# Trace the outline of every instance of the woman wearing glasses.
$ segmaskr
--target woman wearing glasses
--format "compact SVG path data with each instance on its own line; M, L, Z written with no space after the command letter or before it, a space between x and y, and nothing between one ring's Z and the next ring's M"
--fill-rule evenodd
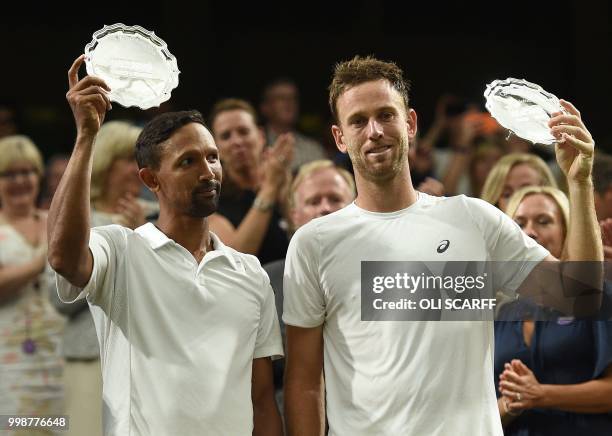
M36 207L43 164L39 151L30 139L24 136L10 136L0 140L0 367L0 415L56 415L62 413L63 403L61 342L64 320L51 305L48 295L51 275L47 273L46 246L46 214ZM41 430L32 434L51 434Z

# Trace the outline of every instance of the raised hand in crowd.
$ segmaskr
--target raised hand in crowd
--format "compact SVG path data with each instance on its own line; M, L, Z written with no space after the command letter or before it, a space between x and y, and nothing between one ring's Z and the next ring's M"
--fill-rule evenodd
M453 123L453 127L450 132L450 144L453 152L451 160L447 167L444 175L442 178L442 183L450 194L456 193L460 178L465 174L471 160L474 145L474 141L482 129L483 122L478 112L471 111L463 114Z
M126 193L125 197L118 199L118 213L117 224L119 224L129 228L134 229L146 223L146 217L144 209L135 196L130 193Z
M295 137L290 133L286 133L278 136L273 145L264 151L262 190L269 190L276 193L276 198L279 202L284 199L279 195L283 190L282 188L289 184L291 174L290 170L294 152Z
M447 94L440 97L437 101L434 116L434 120L429 129L419 142L419 147L425 150L430 150L434 148L436 143L447 128L449 123L449 116L448 112L452 102L453 104L458 99L452 95Z

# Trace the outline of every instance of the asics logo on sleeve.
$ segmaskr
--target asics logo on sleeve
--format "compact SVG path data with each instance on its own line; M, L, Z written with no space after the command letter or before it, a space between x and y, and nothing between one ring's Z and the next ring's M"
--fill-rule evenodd
M450 244L450 241L448 240L442 240L438 246L437 248L437 252L440 253L440 254L445 252L448 248Z

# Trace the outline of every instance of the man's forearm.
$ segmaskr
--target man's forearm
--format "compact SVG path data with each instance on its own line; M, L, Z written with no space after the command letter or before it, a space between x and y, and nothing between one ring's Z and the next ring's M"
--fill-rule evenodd
M593 185L591 181L580 184L575 182L570 181L569 185L570 209L570 220L567 235L566 260L577 261L603 261L603 248L600 229L595 212L594 203Z
M78 272L83 266L83 260L87 258L90 227L90 184L92 167L93 147L94 137L81 137L77 139L69 164L55 194L49 210L48 219L48 237L49 241L48 258L51 265L55 270L69 280L79 276ZM78 286L84 286L86 283L72 283Z
M591 316L598 313L602 300L603 280L603 246L598 222L595 213L592 181L580 183L570 181L568 186L570 199L570 215L569 226L566 239L566 250L563 260L569 261L563 268L563 283L564 295L568 296L573 299L571 313L576 316Z
M288 436L323 436L325 429L325 413L323 391L323 384L322 379L320 384L308 388L304 386L298 381L285 380L285 416Z
M283 434L281 418L272 392L269 397L253 405L254 409L254 425L253 436L282 436Z

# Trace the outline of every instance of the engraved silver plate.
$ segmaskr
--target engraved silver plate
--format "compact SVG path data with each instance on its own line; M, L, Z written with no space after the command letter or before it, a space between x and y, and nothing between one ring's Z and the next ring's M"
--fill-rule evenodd
M487 109L500 124L518 136L534 143L553 145L557 140L551 135L548 122L553 112L565 112L556 96L544 90L540 86L522 79L509 78L505 80L496 80L487 85L484 94Z
M178 86L178 76L180 72L178 68L176 59L169 51L165 42L153 33L139 26L129 26L119 23L104 27L93 34L92 40L85 48L85 57L87 73L101 78L108 84L111 89L109 96L111 100L120 104L125 107L136 106L142 109L147 109L159 105L170 98L171 91Z

